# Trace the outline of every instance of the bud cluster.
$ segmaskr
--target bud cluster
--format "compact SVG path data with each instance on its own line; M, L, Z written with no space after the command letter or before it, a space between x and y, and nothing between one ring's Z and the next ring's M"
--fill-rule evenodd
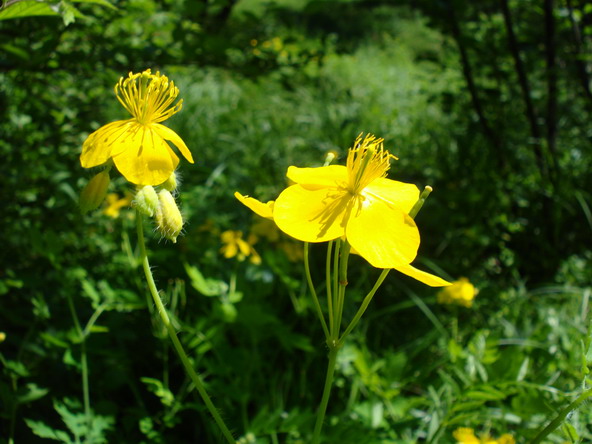
M156 223L156 229L161 235L175 243L177 238L182 230L184 221L181 213L172 194L176 189L178 185L178 179L174 171L169 178L159 187L162 188L158 191L152 186L148 185L139 187L132 203L133 206L141 213L149 217L153 217Z

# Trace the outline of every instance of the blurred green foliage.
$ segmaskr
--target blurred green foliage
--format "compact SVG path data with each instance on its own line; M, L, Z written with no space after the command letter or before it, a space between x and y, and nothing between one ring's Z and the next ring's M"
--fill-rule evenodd
M341 353L325 431L325 443L451 443L454 428L463 426L498 435L508 432L524 443L586 384L590 354L589 317L592 213L590 144L592 11L582 1L551 2L553 29L539 2L511 1L508 6L516 41L512 44L502 1L422 0L412 2L261 0L120 0L110 8L99 2L75 2L79 14L5 19L17 4L0 7L0 82L0 331L7 335L0 345L0 443L41 441L133 443L221 442L219 435L173 355L147 295L136 258L133 215L125 209L116 220L99 212L82 216L77 207L78 193L93 174L80 168L78 157L85 137L101 125L125 116L111 90L119 77L148 68L165 72L179 87L185 105L169 123L191 148L196 164L182 164L181 206L188 224L177 245L151 239L151 262L180 336L230 427L242 443L308 443L324 378L325 350L298 260L287 238L261 237L255 247L264 260L261 265L221 258L219 233L230 228L249 233L256 221L231 195L237 190L266 201L283 189L288 165L319 166L330 149L342 157L359 132L375 132L397 158L389 177L436 189L417 218L422 235L419 266L452 277L467 276L481 290L472 308L439 306L434 291L392 273ZM379 273L354 257L346 314L350 316ZM588 442L592 436L590 409L584 406L548 442ZM81 372L83 343L90 373L91 428L82 403ZM313 276L322 292L323 248L312 248ZM119 178L110 189L122 196L132 188ZM520 81L520 62L527 77L527 97ZM534 109L534 127L527 107Z

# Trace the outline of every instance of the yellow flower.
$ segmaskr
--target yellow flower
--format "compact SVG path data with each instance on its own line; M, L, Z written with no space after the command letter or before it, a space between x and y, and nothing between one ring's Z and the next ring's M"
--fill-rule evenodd
M464 427L456 429L453 433L453 437L457 440L457 444L481 444L481 440L475 436L473 429Z
M439 291L437 295L437 302L444 304L454 304L463 306L469 308L472 306L474 298L479 291L474 286L467 278L461 277L460 279L454 282L449 286Z
M112 159L116 167L129 182L140 185L159 185L168 179L179 163L179 159L166 141L172 142L189 162L193 164L193 158L185 143L175 132L160 123L179 111L182 106L182 99L173 106L179 91L172 81L158 72L153 75L149 69L141 73L130 73L128 78L121 78L115 87L115 93L120 103L132 115L131 119L117 121L107 124L91 134L84 143L80 160L84 169L101 165Z
M453 437L457 440L457 444L515 444L515 441L512 435L508 434L503 434L500 438L496 439L487 434L483 435L479 439L474 433L474 429L463 427L461 427L456 429L453 433Z
M131 205L131 200L130 196L122 197L121 199L117 193L109 193L106 198L106 202L107 206L102 213L110 217L115 218L119 216L121 208Z
M271 201L266 204L235 192L237 199L261 216L273 219L280 229L296 239L307 242L323 242L345 237L355 252L363 257L372 265L378 268L393 268L431 286L445 286L449 283L440 278L414 268L409 264L415 259L420 241L420 236L415 221L407 214L419 199L419 189L414 185L392 180L385 177L390 165L389 160L394 157L383 148L383 140L368 134L363 140L360 135L348 154L346 166L332 165L315 168L299 168L291 166L286 174L294 184L283 191L275 202Z
M253 246L257 241L257 237L253 235L250 236L246 242L242 237L242 231L228 230L220 234L221 241L224 245L220 249L220 253L222 253L225 258L230 258L237 257L239 261L243 261L247 257L249 257L250 262L256 265L261 264L261 258L253 247Z
M515 440L513 436L509 434L503 434L498 440L498 444L515 444Z

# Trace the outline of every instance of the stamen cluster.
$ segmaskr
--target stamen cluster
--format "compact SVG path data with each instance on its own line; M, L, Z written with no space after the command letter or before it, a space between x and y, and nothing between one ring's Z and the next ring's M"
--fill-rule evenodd
M146 124L161 122L167 119L179 111L182 107L183 99L171 107L179 93L179 89L165 76L157 72L153 75L149 69L141 73L134 74L130 72L128 78L120 78L119 82L115 85L115 93L119 101L124 107L139 123Z

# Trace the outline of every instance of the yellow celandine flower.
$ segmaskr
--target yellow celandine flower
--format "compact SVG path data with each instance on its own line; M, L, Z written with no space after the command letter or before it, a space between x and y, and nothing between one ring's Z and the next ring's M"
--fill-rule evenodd
M132 115L131 119L117 121L107 124L91 134L84 143L80 160L83 168L90 168L101 165L112 159L116 167L129 182L139 185L160 185L169 178L179 163L179 159L166 141L172 142L189 162L193 163L192 155L183 140L174 131L159 123L170 117L182 108L182 100L172 105L180 92L173 82L158 72L153 75L149 69L141 73L134 74L130 72L128 78L121 78L115 86L115 93L120 103Z
M243 234L242 231L230 230L225 230L219 237L224 245L220 249L220 253L222 253L226 259L236 257L239 261L243 261L247 257L249 257L250 262L256 265L261 264L261 259L259 255L253 247L253 246L257 241L257 237L251 234L246 241L242 238Z
M119 217L120 211L123 208L130 205L132 201L130 196L126 196L122 198L116 193L109 193L106 198L106 206L102 213L110 217L115 218Z
M417 269L410 265L416 256L420 241L419 229L408 213L417 201L420 194L416 185L390 180L385 177L390 165L390 158L396 158L383 148L383 140L367 134L363 139L360 135L348 153L346 166L332 165L315 168L305 168L289 167L287 176L294 184L285 189L276 200L265 204L247 196L235 193L236 198L259 215L273 219L280 229L296 239L307 242L322 242L343 238L347 239L354 252L362 256L373 266L379 268L393 268L431 286L441 286L450 285L445 280Z
M478 290L474 286L467 278L463 277L454 282L449 286L439 291L437 295L437 302L443 304L454 304L463 306L468 308L472 307L474 297L478 294Z
M512 435L508 434L504 434L496 439L486 434L479 437L476 436L473 429L465 427L461 427L456 429L453 433L453 437L457 440L457 444L515 444L515 440Z

